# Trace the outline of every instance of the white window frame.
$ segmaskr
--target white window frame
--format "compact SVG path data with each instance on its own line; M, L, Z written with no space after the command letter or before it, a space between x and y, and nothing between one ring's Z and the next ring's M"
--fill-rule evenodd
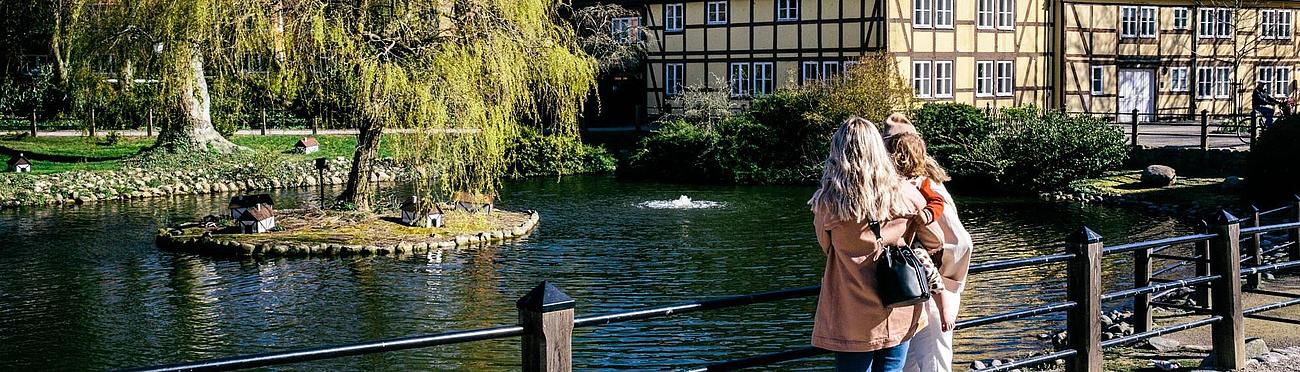
M1274 97L1283 98L1289 96L1290 85L1292 78L1292 66L1286 65L1266 65L1257 67L1257 83L1262 84L1266 84L1269 86L1271 93Z
M953 98L954 69L954 65L953 61L934 61L932 71L934 78L933 98Z
M800 0L776 0L776 7L777 21L795 21L799 20L799 6Z
M1259 11L1259 21L1260 29L1259 31L1261 39L1272 40L1291 40L1293 35L1292 11L1288 9L1267 9Z
M665 26L665 32L680 32L684 30L684 14L685 3L676 3L674 4L665 4L665 14L664 18Z
M1100 95L1105 94L1105 66L1094 65L1090 67L1090 93L1093 95Z
M994 29L996 22L995 17L996 0L976 0L977 4L977 18L976 16L977 29Z
M1189 67L1172 67L1170 70L1170 74L1169 87L1171 92L1187 92L1189 89Z
M722 0L720 1L708 1L706 4L706 24L711 25L723 25L728 23L729 7L729 0Z
M912 0L913 8L913 28L930 28L933 26L934 8L934 0Z
M1013 61L996 61L996 96L1013 96L1015 87L1015 73Z
M954 0L935 0L934 11L934 28L939 29L953 29L955 25L955 7Z
M800 75L803 83L806 84L814 82L818 82L822 80L821 63L817 61L805 61L801 63Z
M1231 83L1233 79L1232 72L1232 68L1228 66L1219 66L1215 68L1214 91L1214 99L1226 99L1231 97L1232 91Z
M1199 15L1199 24L1197 32L1198 36L1203 39L1207 39L1216 38L1216 20L1217 8L1200 8Z
M975 65L976 72L975 75L976 97L991 97L995 96L995 65L993 61L977 61Z
M664 65L664 88L666 96L671 97L679 95L684 87L683 77L684 73L684 63L668 63Z
M1232 38L1236 30L1235 25L1235 14L1233 9L1227 8L1218 8L1216 11L1217 17L1215 18L1216 38Z
M1120 6L1121 21L1120 34L1122 38L1138 38L1139 20L1139 7L1133 6Z
M1180 7L1171 9L1173 17L1173 29L1178 30L1186 30L1190 28L1190 12L1188 8Z
M754 62L751 70L753 77L753 87L751 91L751 95L758 96L770 94L775 90L774 79L774 62Z
M1200 66L1197 70L1197 86L1196 97L1199 99L1214 99L1214 94L1213 93L1215 82L1214 67L1210 66Z
M842 73L841 65L839 61L823 61L822 64L820 73L822 80L828 80L834 78Z
M732 98L749 97L752 86L751 63L730 63L728 71L728 80L730 88L730 93Z
M616 42L626 44L640 41L640 32L638 31L640 27L640 17L634 16L630 17L616 17L611 19L610 29L611 35Z
M914 97L919 98L929 98L932 96L933 84L933 73L931 61L912 61L912 84Z
M1159 12L1157 7L1151 6L1140 7L1139 18L1139 37L1144 38L1157 38L1159 31Z
M997 29L1002 30L1014 30L1015 26L1016 7L1015 0L998 0L997 19Z

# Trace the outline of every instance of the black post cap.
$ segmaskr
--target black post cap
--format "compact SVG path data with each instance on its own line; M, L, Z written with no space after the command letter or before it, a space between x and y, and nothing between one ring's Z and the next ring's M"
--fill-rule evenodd
M543 281L516 302L517 309L538 312L550 312L575 308L575 300L553 285L548 281Z
M1300 194L1293 194L1293 200L1297 202L1300 202Z
M319 170L326 170L328 169L328 165L327 158L319 158L315 159L315 168Z
M1256 205L1252 204L1250 207L1253 214L1257 214L1261 211L1260 210Z
M1229 225L1238 223L1241 220L1226 210L1221 210L1217 213L1216 213L1211 222L1215 225Z
M1102 241L1102 236L1097 233L1086 226L1084 226L1078 231L1069 235L1066 240L1067 243L1078 244L1090 244L1097 243Z

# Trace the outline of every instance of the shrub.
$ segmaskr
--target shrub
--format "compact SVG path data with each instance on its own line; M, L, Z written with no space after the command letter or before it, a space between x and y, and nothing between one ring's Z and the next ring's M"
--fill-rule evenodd
M1099 118L1083 115L1069 115L1059 111L1041 111L1031 106L1022 108L1024 115L1004 115L1013 119L1000 122L995 133L988 138L1000 144L994 152L1000 157L993 168L997 177L1002 183L1027 189L1031 191L1049 191L1064 187L1074 180L1098 176L1107 170L1121 165L1128 155L1128 149L1121 129Z
M721 180L726 178L718 161L717 151L719 136L717 131L695 125L679 120L663 123L659 131L641 140L629 158L623 175L638 178L700 182Z
M882 121L891 113L907 109L915 99L910 85L899 72L896 58L890 53L879 53L864 56L855 64L844 70L843 75L830 81L821 89L825 90L822 104L824 113L837 123L851 116L860 116L877 123Z
M670 100L669 107L681 109L679 113L669 115L668 121L680 121L710 129L714 126L728 120L739 107L730 97L730 87L724 82L719 79L715 79L715 83L710 88L702 85L694 85L685 87L680 95Z
M602 147L584 144L579 137L572 135L544 135L535 130L529 129L523 132L509 151L511 157L512 173L521 176L568 175L575 174L608 172L613 171L616 163L615 159Z
M911 116L919 131L927 143L928 151L943 164L948 164L953 175L958 177L975 175L979 165L961 164L963 160L969 160L971 156L984 157L978 154L970 155L965 152L979 152L986 149L972 148L971 144L976 144L987 138L994 132L995 126L983 110L967 104L951 103L927 103L912 112Z
M1300 158L1300 119L1289 118L1278 122L1262 133L1248 155L1246 181L1260 202L1270 204L1284 200L1292 195L1300 193L1300 164L1295 161Z

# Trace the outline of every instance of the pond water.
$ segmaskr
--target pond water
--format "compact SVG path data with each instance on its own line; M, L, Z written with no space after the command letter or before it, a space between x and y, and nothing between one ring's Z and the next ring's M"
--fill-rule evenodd
M818 284L824 260L814 242L807 202L810 187L698 186L620 182L604 176L523 180L507 183L501 207L538 210L543 218L537 232L517 242L399 260L390 257L354 258L220 259L160 251L151 242L157 227L223 209L227 197L202 196L100 203L71 208L0 209L0 370L103 370L509 324L516 322L515 300L543 279L552 281L577 300L578 316L705 298ZM815 297L768 304L582 329L575 333L575 366L579 369L676 369L808 345ZM977 242L976 262L1059 252L1059 240L1085 223L1116 243L1186 232L1189 226L1174 220L1122 209L1041 203L1033 200L959 197L959 207ZM292 365L284 370L517 370L519 340L507 339ZM1059 300L1063 295L1064 267L1058 264L973 277L962 317L985 315ZM1064 327L1062 314L960 331L957 335L958 361L979 357L1014 356L1046 345L1033 336L1048 328ZM1107 259L1105 284L1127 288L1127 259ZM277 194L280 206L314 202L314 192L288 189ZM655 208L651 200L674 204L684 195L708 208ZM827 366L825 359L782 365L790 369L818 369Z

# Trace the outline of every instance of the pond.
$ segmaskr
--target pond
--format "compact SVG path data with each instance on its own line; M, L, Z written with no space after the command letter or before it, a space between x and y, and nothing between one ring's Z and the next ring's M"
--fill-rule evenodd
M0 209L0 370L103 370L509 324L516 322L515 300L542 280L550 280L576 299L579 316L706 298L818 284L824 260L814 241L807 203L811 187L703 186L619 182L607 177L568 177L509 181L500 202L503 208L538 210L543 218L537 232L517 242L399 260L388 257L253 259L210 258L160 251L151 242L157 227L222 210L227 196L200 196L99 203L77 207ZM782 302L581 329L574 334L576 369L677 369L808 345L815 297ZM1087 223L1112 244L1187 232L1190 226L1175 220L1123 209L1042 203L1034 200L958 197L959 208L977 243L976 262L1059 252L1062 238ZM292 370L513 370L519 368L517 338L306 363L284 368ZM985 315L1059 300L1063 295L1064 266L1058 264L977 276L970 281L963 317ZM1064 324L1062 314L960 331L956 334L959 362L979 357L1018 356L1047 345L1033 336ZM1127 259L1107 259L1105 284L1127 288ZM275 195L280 206L315 202L313 191L288 189ZM716 204L694 209L670 208L681 195ZM814 369L827 366L825 358L782 366L791 369Z

